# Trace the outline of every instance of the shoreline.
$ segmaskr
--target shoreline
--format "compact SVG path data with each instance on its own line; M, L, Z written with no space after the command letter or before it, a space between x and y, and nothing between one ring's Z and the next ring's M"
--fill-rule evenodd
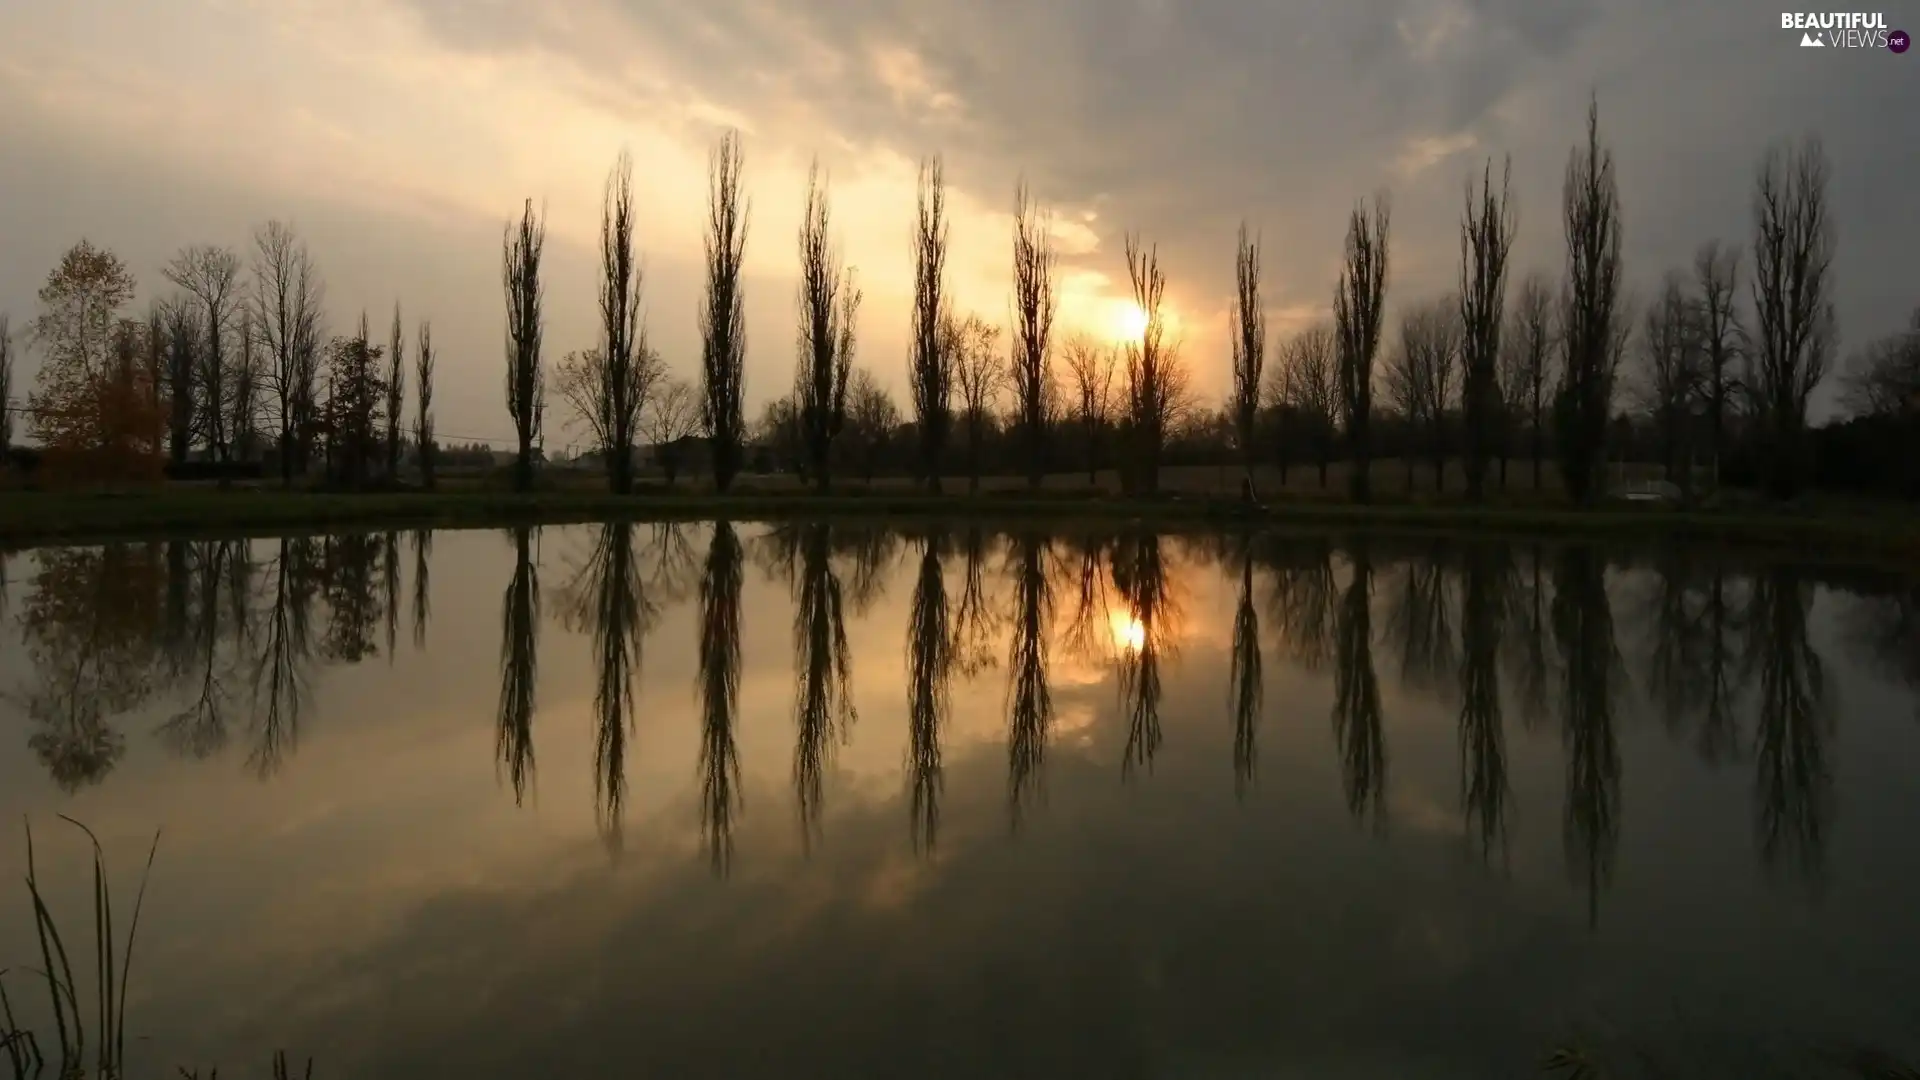
M1893 505L1876 514L1823 509L1690 509L1612 504L1592 508L1460 502L1356 504L1342 500L1288 499L1248 506L1236 498L1196 496L1118 497L1000 492L978 494L872 493L646 491L627 496L582 492L423 491L355 493L287 492L271 488L117 493L0 492L0 543L13 547L109 540L159 533L208 535L363 528L460 528L573 524L598 520L779 519L811 516L1016 521L1037 518L1135 522L1194 527L1308 528L1643 541L1661 540L1789 550L1823 559L1920 562L1920 515Z

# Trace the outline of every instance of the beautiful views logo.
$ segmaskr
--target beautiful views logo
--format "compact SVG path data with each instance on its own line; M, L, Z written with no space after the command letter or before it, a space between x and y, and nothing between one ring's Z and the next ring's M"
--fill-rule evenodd
M1883 13L1851 12L1788 12L1781 15L1782 29L1801 31L1800 47L1884 48L1896 54L1904 53L1910 45L1910 38L1906 31L1889 29Z

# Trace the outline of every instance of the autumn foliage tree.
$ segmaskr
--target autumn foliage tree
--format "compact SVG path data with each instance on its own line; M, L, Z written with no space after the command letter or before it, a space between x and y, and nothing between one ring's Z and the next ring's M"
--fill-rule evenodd
M45 357L27 407L32 431L45 448L46 472L55 479L76 483L150 483L159 480L161 422L138 346L146 331L140 324L120 318L119 312L132 298L135 283L131 272L118 257L83 240L66 253L38 294L42 310L31 326L31 336Z

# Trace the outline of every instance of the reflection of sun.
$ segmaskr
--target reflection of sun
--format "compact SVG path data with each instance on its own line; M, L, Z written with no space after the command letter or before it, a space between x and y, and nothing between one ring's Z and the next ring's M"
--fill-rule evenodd
M1144 647L1146 635L1145 628L1141 622L1126 611L1115 611L1110 614L1110 623L1116 647L1126 651L1137 652Z

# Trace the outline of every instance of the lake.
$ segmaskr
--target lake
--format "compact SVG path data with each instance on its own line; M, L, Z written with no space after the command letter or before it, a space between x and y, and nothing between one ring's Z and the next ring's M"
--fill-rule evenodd
M140 1075L174 1075L175 1065L261 1076L274 1048L317 1059L316 1077L732 1076L1477 1077L1530 1074L1558 1046L1684 1062L1678 1075L1756 1076L1758 1065L1865 1047L1920 1061L1920 844L1920 590L1910 578L1700 550L1261 532L1246 536L1082 526L805 523L570 527L120 543L7 556L0 691L0 959L15 1006L48 1037L26 874L25 819L76 969L92 970L89 846L66 814L100 835L123 931L154 832L160 831L126 1005L128 1054Z

